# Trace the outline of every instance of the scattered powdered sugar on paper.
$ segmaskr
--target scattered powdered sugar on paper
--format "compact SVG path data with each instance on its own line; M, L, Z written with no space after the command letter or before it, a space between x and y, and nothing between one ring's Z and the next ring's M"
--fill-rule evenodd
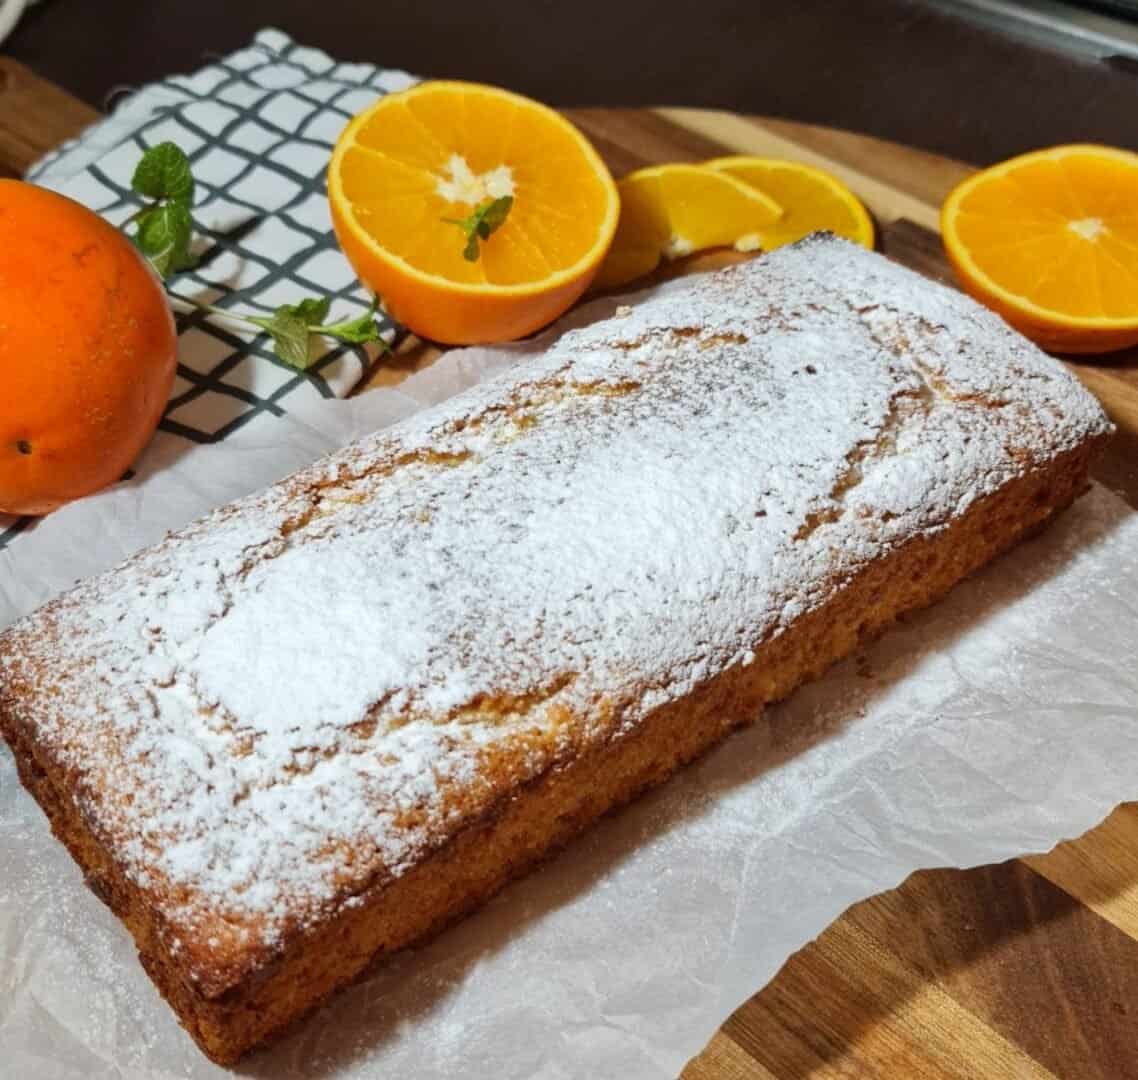
M399 873L510 790L588 741L605 738L734 664L749 663L758 644L828 598L836 582L915 534L935 531L1023 468L1107 429L1099 407L1069 374L970 301L847 243L822 240L727 271L673 283L618 317L570 332L530 363L350 448L264 493L227 508L14 628L0 668L44 690L17 703L53 750L85 777L83 807L172 923L172 942L225 920L252 948L270 948L286 927L316 918L375 882Z

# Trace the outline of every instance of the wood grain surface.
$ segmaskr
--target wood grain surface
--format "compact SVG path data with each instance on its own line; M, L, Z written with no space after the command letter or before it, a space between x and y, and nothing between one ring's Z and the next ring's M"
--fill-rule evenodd
M788 961L777 977L734 1013L683 1073L684 1080L755 1080L774 1077L1013 1077L1138 1078L1138 806L1124 805L1097 829L1048 853L967 871L924 871L913 875L898 888L858 904ZM635 110L570 110L618 175L641 164L745 152L786 157L813 163L841 175L872 209L878 224L882 251L931 276L951 281L935 232L938 206L948 190L971 170L966 165L870 138L791 122L681 109ZM13 62L0 58L0 175L18 175L39 155L95 119L93 111ZM1099 479L1138 504L1138 351L1071 366L1103 403L1120 428L1113 448L1098 470ZM438 355L430 347L413 343L375 381L391 385ZM723 255L692 259L670 272L686 272L723 261Z
M0 55L0 177L18 177L36 160L98 119L99 113L53 84L37 76L25 66Z

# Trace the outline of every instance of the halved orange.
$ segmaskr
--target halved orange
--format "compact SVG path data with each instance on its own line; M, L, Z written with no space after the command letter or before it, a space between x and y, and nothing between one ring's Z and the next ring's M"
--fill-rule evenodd
M361 280L380 296L393 316L420 336L453 345L519 338L549 323L568 308L589 285L611 243L619 215L619 196L607 168L584 136L563 117L539 103L502 89L471 83L435 81L383 97L350 122L335 147L328 171L329 200L337 239ZM503 224L478 244L478 258L465 258L466 236L455 223L508 194L514 199Z
M651 272L664 257L673 258L714 247L733 246L744 252L767 247L766 236L782 216L782 208L774 200L734 178L699 165L677 163L639 169L617 183L621 201L620 220L615 239L595 282L600 287L616 287Z
M764 251L798 240L816 231L828 231L847 238L872 249L874 245L874 226L869 213L849 188L836 177L822 170L793 161L752 156L728 156L714 159L706 163L708 167L725 173L766 194L783 208L785 214L765 235Z
M942 209L941 224L946 252L967 291L999 313L1018 330L1044 347L1068 353L1099 353L1138 344L1138 154L1095 145L1067 145L1023 155L973 175L950 194Z

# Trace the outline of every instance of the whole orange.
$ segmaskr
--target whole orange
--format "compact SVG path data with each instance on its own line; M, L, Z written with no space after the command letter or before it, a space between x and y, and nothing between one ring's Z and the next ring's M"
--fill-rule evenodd
M176 365L176 331L161 281L125 236L93 212L71 199L21 181L0 180L0 512L44 515L67 501L95 492L119 479L154 433L171 389Z

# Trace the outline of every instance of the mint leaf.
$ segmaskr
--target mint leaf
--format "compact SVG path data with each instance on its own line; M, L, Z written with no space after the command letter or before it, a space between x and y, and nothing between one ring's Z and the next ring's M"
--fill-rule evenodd
M269 317L243 316L244 320L265 330L271 336L276 357L287 365L301 371L309 367L309 322L297 310L303 305L281 305ZM325 311L328 305L324 303Z
M483 240L488 239L490 235L504 224L513 205L514 196L503 196L492 201L479 209L480 218L478 226L479 235Z
M377 304L374 299L368 312L355 318L319 327L319 333L348 344L363 344L373 342L381 342L386 348L386 343L382 339L380 326L376 319Z
M188 158L175 143L167 141L147 150L140 160L132 177L131 186L135 192L152 199L162 199L180 203L188 207L192 201L194 190L194 183Z
M467 238L467 242L463 250L463 256L468 261L477 261L480 255L480 247L479 240L485 241L504 223L513 205L514 196L503 196L482 204L464 219L442 218L443 222L453 224L462 229Z
M192 219L188 208L180 202L164 203L145 211L138 217L138 228L135 238L135 243L143 254L149 260L160 277L164 278L175 271L192 265L189 249L193 227Z
M321 298L306 298L294 305L282 305L277 311L295 315L303 319L306 325L313 328L322 324L327 317L331 306L331 298L326 296Z

